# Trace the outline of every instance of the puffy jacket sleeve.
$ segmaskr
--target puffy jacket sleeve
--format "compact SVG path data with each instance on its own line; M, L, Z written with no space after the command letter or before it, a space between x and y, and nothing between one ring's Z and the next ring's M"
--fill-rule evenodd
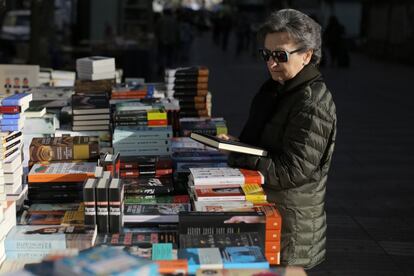
M319 170L320 163L328 144L329 137L334 126L334 120L322 107L308 99L304 99L292 108L283 138L282 151L278 154L270 152L268 157L258 157L238 154L230 156L230 163L237 166L259 170L264 174L267 185L275 190L281 190L296 187L308 183L313 174Z
M261 158L257 160L256 168L264 174L268 185L277 190L287 189L299 186L309 182L309 180L320 168L320 163L327 147L329 138L334 125L334 119L319 105L313 102L308 98L295 106L292 110L283 140L282 150L280 154L276 155L271 153L269 157L265 158Z

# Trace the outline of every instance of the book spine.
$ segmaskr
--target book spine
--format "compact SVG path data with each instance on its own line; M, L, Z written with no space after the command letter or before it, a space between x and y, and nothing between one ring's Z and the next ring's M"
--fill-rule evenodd
M20 106L0 106L0 113L10 114L19 113L20 113L20 110L21 112Z
M121 188L122 187L118 185L117 187L111 187L109 190L109 227L110 233L120 233L121 231L122 213L122 208L123 194Z
M108 194L108 187L107 185L104 187L97 187L96 191L97 213L97 218L98 232L101 233L108 233L109 231L109 221Z
M94 181L94 184L90 187L84 187L83 193L84 197L84 202L85 214L84 221L85 225L96 225L97 223L96 200L96 181Z

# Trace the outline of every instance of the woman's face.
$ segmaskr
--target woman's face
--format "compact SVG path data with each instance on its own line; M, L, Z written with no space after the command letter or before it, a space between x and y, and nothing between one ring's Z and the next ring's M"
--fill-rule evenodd
M305 51L301 51L293 53L288 55L288 62L276 62L271 56L267 62L267 67L271 75L272 79L279 82L283 84L284 82L293 78L303 69L303 67L309 63L312 55L312 50ZM266 35L264 42L264 48L272 52L279 50L290 52L295 51L302 46L296 44L289 36L287 32L281 32L279 33L270 33Z

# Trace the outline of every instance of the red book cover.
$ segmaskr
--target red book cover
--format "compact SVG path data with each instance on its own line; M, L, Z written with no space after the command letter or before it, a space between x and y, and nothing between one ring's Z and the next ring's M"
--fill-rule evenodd
M20 106L0 106L0 113L7 114L20 113Z

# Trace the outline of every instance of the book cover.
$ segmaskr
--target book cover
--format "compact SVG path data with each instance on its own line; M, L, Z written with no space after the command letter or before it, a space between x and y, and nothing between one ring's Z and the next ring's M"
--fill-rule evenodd
M241 200L245 200L245 196L243 191L240 187L234 188L229 187L231 188L215 187L217 188L194 188L194 192L197 201L218 201L235 200L239 201Z
M206 134L192 132L190 136L193 139L197 141L207 145L218 149L231 151L236 152L243 153L260 156L267 156L267 151L261 148L251 146L241 142L232 140L228 140L222 139L218 137Z
M97 179L93 178L88 178L85 182L83 189L83 196L85 209L84 214L85 215L84 219L85 225L96 225L97 223L96 200L96 191Z
M63 162L61 163L37 163L32 166L28 175L28 182L60 182L64 181L69 182L80 182L85 180L85 179L94 177L96 167L96 163L92 162L75 162L71 163Z
M106 94L76 94L72 96L72 101L73 113L74 115L91 114L108 113L110 112L109 107L109 100Z
M80 252L79 256L64 258L57 261L55 267L55 271L56 275L134 275L143 275L154 276L158 274L157 265L151 261L136 257L123 250L121 250L111 247L96 247Z
M23 225L60 225L65 214L65 211L29 211L25 210L21 215L18 221L18 224Z
M121 232L122 221L123 201L123 196L124 198L123 192L124 187L122 184L121 179L113 178L109 186L108 196L109 204L109 233L117 233Z
M86 160L99 158L99 137L90 136L77 136L73 137L67 136L62 137L55 137L33 138L29 147L30 157L30 161L50 161L73 160Z
M129 204L124 206L124 222L154 222L177 223L178 221L178 214L182 211L186 211L190 210L190 205L181 203L173 203L171 204Z
M163 195L171 193L174 189L173 182L171 178L167 177L161 178L146 178L124 179L123 183L125 191L125 195L133 194L138 195Z
M42 226L20 225L13 228L7 237L5 242L6 250L9 251L33 251L38 250L47 251L70 248L77 248L80 250L93 246L96 238L96 228L77 226L64 226L58 225Z
M0 106L0 113L5 114L11 114L20 113L21 111L21 110L20 106Z
M124 203L127 204L149 204L170 203L190 203L190 197L187 195L166 195L162 196L148 195L144 195L126 194L124 199Z
M189 180L192 180L195 186L201 185L224 184L241 184L239 185L248 184L264 184L264 177L259 171L242 169L236 168L190 168L190 173Z
M30 93L20 93L12 95L11 95L2 99L1 104L4 106L21 106L29 103L32 99L32 94Z
M109 212L108 189L110 180L107 178L101 178L100 180L99 178L96 188L96 198L97 214L97 218L98 232L101 233L108 233L109 231Z
M180 240L179 244L181 249L186 248L211 248L215 247L220 248L240 246L261 246L263 243L263 237L259 236L258 232L246 232L244 233L218 234L200 235L180 235Z

